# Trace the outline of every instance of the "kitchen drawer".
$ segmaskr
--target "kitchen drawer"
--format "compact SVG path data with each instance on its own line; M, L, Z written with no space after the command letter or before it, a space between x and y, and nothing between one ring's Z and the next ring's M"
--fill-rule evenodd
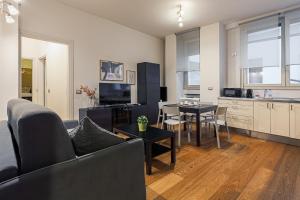
M245 106L236 105L227 107L228 109L228 114L231 115L239 115L244 116L253 117L253 106Z
M222 107L227 107L228 109L228 114L231 115L239 115L253 117L253 102L241 101L236 102L238 103L233 103L232 101L227 100L219 102L219 106Z
M249 130L253 130L253 118L251 117L241 116L233 115L229 115L227 116L228 126L236 128L244 129Z
M219 101L219 105L229 105L227 106L232 105L247 106L253 106L253 101L249 101L237 100L228 100L220 99Z

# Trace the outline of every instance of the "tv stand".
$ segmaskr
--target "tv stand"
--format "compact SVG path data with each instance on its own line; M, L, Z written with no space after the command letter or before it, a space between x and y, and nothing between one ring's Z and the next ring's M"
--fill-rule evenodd
M128 124L136 123L137 117L141 115L146 115L147 117L147 107L142 105L134 104L120 104L116 105L101 105L96 107L84 108L79 109L79 120L81 121L84 117L88 117L92 120L98 125L103 128L110 131L113 131L113 128Z

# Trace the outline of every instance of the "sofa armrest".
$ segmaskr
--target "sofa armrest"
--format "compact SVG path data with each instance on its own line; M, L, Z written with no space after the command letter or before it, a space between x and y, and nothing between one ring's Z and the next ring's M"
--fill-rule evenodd
M63 122L65 127L67 128L65 129L72 129L78 126L79 124L80 123L76 120L64 120Z
M142 200L146 199L146 194L144 174L144 145L142 140L136 139L117 145L68 161L28 173L0 184L0 199L7 199L54 200L97 200L101 199L110 200Z

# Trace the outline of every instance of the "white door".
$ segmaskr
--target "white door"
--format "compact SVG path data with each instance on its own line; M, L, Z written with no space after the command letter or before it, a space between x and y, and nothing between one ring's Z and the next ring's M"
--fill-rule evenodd
M289 119L290 115L289 108L290 108L288 103L272 103L271 108L271 134L289 137L289 130L290 124Z
M293 138L300 139L300 104L290 104L290 137Z
M270 133L271 127L270 128L271 122L271 116L270 109L271 103L267 102L254 102L254 131L256 131L266 133Z
M69 63L68 46L66 45L54 43L50 43L47 47L46 71L46 106L51 109L55 111L63 119L69 119L69 89L68 91L69 83L69 78L68 80L69 74Z

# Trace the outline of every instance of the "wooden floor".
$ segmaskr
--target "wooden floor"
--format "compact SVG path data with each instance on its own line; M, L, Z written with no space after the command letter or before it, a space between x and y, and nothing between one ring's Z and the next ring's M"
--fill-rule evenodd
M226 142L225 133L221 139L223 148L219 150L216 147L216 139L212 136L207 136L203 139L201 147L197 147L193 144L187 144L184 138L182 147L177 152L177 162L175 166L170 166L170 154L166 154L156 158L153 162L153 175L149 176L146 175L147 195L147 200L175 200L179 199L194 200L217 199L222 200L249 199L253 200L258 199L264 200L279 199L290 200L288 199L300 200L300 148L293 146L261 140L248 137L236 134L233 134L231 143Z

